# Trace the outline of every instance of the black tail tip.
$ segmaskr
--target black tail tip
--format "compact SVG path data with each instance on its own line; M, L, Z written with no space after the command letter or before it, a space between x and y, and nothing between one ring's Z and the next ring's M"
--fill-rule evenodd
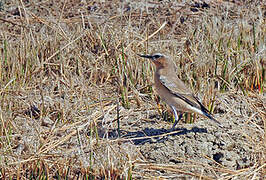
M215 122L220 126L218 127L222 127L221 123L218 121L212 116L206 112L204 112L204 115L210 119Z

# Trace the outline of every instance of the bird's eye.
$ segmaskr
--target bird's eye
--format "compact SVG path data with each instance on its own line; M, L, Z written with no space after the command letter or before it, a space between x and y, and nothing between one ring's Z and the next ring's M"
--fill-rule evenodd
M159 55L154 55L155 60L156 59L162 57Z

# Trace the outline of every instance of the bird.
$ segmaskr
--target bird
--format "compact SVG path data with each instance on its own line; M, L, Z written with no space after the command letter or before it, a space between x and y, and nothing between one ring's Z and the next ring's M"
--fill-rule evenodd
M154 75L154 83L155 89L157 93L166 104L170 106L175 118L175 121L171 129L174 130L178 122L182 117L184 112L196 113L202 116L206 117L220 125L221 123L215 119L200 101L184 83L183 81L179 79L176 73L176 67L173 61L167 56L160 53L156 53L151 55L136 54L141 57L150 59L152 61L156 68Z

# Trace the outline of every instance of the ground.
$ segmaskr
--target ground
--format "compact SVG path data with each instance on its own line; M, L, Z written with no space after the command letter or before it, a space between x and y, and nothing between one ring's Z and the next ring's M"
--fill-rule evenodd
M0 112L0 179L59 179L63 178L74 179L264 179L266 170L265 155L266 150L265 135L266 120L265 115L265 29L266 6L264 1L178 1L79 1L75 0L57 1L9 1L1 0L0 5ZM172 132L173 119L171 111L154 91L153 82L154 66L136 54L150 54L154 52L164 53L172 58L177 67L177 74L222 125L219 125L208 119L194 114L186 114Z

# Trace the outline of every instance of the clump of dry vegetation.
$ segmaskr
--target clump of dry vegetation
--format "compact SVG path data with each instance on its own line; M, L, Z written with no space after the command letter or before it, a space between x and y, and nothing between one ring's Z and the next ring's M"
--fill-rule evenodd
M78 179L143 179L189 177L209 179L215 178L228 179L235 178L258 179L265 176L265 129L266 125L265 110L265 29L266 5L259 1L211 1L201 2L189 1L185 3L181 1L166 2L162 1L39 1L9 1L1 0L0 5L0 155L0 177L4 179L59 179L63 178ZM234 123L237 130L251 149L253 159L252 166L233 168L216 162L211 165L184 157L176 157L179 164L152 162L144 155L143 150L156 151L146 144L138 146L134 141L169 136L176 132L138 136L145 123L150 127L171 127L170 123L162 120L163 111L168 109L162 102L161 108L155 104L160 101L152 89L153 77L153 67L149 62L139 58L136 54L158 52L167 54L173 58L176 63L179 76L203 101L220 121ZM195 115L187 114L186 121L198 121Z

